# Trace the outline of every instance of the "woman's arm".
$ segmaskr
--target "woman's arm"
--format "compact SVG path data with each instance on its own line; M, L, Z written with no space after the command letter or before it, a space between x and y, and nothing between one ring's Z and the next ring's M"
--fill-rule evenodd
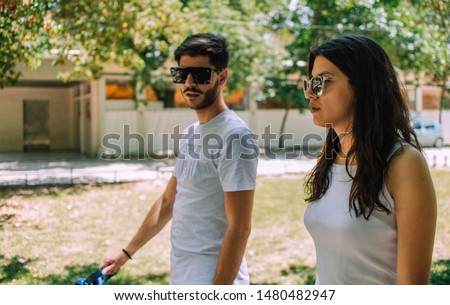
M428 284L433 251L437 212L436 196L433 184L427 163L422 154L412 147L405 146L400 154L394 157L389 165L387 181L387 187L395 203L395 209L398 238L397 268L398 284Z

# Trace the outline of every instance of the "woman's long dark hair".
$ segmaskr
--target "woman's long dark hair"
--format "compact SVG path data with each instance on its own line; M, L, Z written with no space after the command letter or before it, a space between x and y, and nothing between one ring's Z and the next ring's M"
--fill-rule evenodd
M316 56L323 56L335 65L348 77L350 85L353 91L354 108L352 128L353 143L347 156L346 167L349 174L348 161L352 157L356 159L358 166L354 175L349 200L349 211L353 210L357 218L362 215L367 221L374 210L391 213L391 207L382 203L379 198L384 183L389 156L396 142L403 141L422 151L409 121L409 112L394 68L388 56L381 46L371 39L357 35L345 35L332 39L310 52L308 70L310 77ZM306 200L310 202L320 199L326 192L330 185L329 175L330 169L340 149L339 138L333 129L329 128L323 149L319 157L317 164L307 178L306 183Z

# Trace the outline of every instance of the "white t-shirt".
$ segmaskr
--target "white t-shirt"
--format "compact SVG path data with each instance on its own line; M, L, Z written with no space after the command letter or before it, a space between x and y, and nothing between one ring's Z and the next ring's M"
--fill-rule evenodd
M173 212L171 235L172 250L171 258L170 284L212 284L223 239L228 226L224 205L224 192L255 190L258 155L258 147L253 135L245 123L232 110L226 110L204 124L194 123L183 132L184 136L179 145L179 153L173 174L177 179L177 192ZM245 258L243 258L235 284L249 284L249 278Z

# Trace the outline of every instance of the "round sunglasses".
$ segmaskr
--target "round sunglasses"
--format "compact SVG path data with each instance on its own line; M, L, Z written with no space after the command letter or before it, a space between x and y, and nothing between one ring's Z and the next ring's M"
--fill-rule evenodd
M308 92L312 93L315 97L320 97L323 93L325 85L325 82L329 79L328 77L320 76L315 76L310 79L311 80L304 79L303 82L303 86L304 94L306 98L310 98Z

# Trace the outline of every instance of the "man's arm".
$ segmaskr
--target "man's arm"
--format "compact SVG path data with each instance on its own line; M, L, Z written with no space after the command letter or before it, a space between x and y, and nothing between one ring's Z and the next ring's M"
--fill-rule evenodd
M213 284L221 285L222 284L233 284L239 270L246 246L251 230L251 218L253 205L254 193L253 189L248 191L224 192L225 210L228 223L228 228L224 238L219 257Z
M131 257L144 245L152 238L162 230L172 217L173 207L175 200L177 181L175 177L172 177L169 182L163 194L155 201L138 230L132 239L124 249L125 249ZM125 253L122 250L115 255L106 258L101 265L100 268L107 267L103 270L103 274L111 274L116 273L125 262L129 259Z

